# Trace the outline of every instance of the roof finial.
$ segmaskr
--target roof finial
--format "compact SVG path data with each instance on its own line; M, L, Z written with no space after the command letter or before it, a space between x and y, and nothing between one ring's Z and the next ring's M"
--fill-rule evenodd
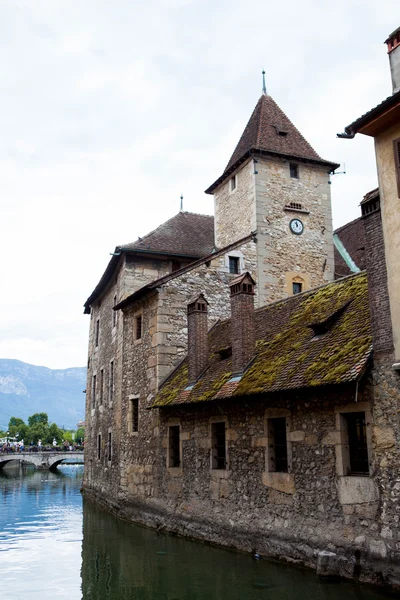
M263 78L263 85L262 92L265 96L267 93L265 79L265 71L264 68L262 72Z
M183 195L181 192L180 201L180 210L182 213L183 209Z

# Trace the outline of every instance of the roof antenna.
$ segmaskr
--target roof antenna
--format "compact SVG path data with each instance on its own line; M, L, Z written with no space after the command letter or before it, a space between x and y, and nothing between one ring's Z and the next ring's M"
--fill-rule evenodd
M265 79L265 70L262 71L263 81L263 85L262 92L265 96L267 93Z
M183 195L181 192L180 201L180 212L184 211L183 210Z

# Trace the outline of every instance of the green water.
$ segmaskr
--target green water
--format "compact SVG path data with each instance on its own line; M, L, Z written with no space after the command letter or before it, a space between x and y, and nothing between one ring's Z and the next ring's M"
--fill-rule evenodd
M312 600L377 600L388 597L375 589L346 582L332 584L320 581L312 572L262 560L257 561L247 555L165 535L120 521L87 502L83 506L80 492L82 467L61 467L58 473L10 470L0 471L0 600L28 599L109 600Z

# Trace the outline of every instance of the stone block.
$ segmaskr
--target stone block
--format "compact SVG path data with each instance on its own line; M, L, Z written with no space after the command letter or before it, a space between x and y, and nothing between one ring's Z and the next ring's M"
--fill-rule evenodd
M234 429L230 428L229 427L226 431L226 437L227 441L236 441L238 438L238 434Z
M262 481L265 486L276 490L286 494L294 494L295 490L294 482L294 478L293 474L286 473L270 472L263 472L262 477Z
M187 441L191 439L191 435L189 431L183 431L180 436L182 441Z
M374 480L368 477L345 476L338 478L337 485L339 500L342 505L350 504L360 504L374 502L379 499L379 492Z
M297 442L304 441L305 437L305 432L300 430L296 430L298 431L293 431L289 433L289 441L293 442Z
M267 447L268 443L268 438L266 437L261 437L257 438L253 438L253 446L258 447Z
M387 550L386 545L382 540L370 540L369 544L369 548L371 556L375 558L382 558L382 559L386 558L387 554Z
M393 429L389 428L384 428L374 427L373 432L375 444L376 449L385 449L392 448L395 444L395 438Z
M229 481L225 479L221 479L223 480L220 480L220 497L223 498L228 498L229 496Z
M330 431L323 437L322 441L322 445L337 445L341 443L340 435L340 431Z

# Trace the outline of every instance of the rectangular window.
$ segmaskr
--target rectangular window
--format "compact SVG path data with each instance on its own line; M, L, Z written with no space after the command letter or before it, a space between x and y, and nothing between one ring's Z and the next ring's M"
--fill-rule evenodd
M270 472L288 472L288 458L286 426L286 417L280 417L278 418L274 418L268 419L268 455L269 463L268 467Z
M234 274L238 274L239 272L239 259L240 258L236 257L229 256L229 273Z
M99 319L96 320L95 331L95 347L98 347L99 343L100 324L100 323Z
M292 285L292 287L293 295L298 294L302 292L302 283L293 282Z
M394 157L397 182L398 196L400 199L400 138L398 138L393 141Z
M112 459L112 434L110 431L108 434L108 447L107 451L108 461L111 461Z
M299 178L299 172L298 165L294 163L290 163L290 177L293 178Z
M101 369L100 372L100 379L99 386L100 384L99 395L99 404L101 405L103 401L103 397L104 379L104 369Z
M226 469L226 437L225 422L221 422L217 423L212 423L212 469Z
M236 174L230 180L230 190L231 192L235 190L237 186Z
M172 272L174 272L180 269L181 267L181 263L179 261L173 260L172 263Z
M181 463L180 456L180 425L169 426L169 447L168 466L174 468L179 467Z
M101 445L102 441L101 438L101 434L98 434L97 443L97 458L100 459L101 457Z
M129 399L129 411L128 415L129 419L128 426L128 432L137 432L139 423L139 398Z
M108 389L109 402L113 402L114 390L114 360L110 362L109 382L109 391Z
M117 310L116 312L113 308L112 310L112 326L113 328L116 327L117 323ZM115 307L117 303L117 297L118 296L114 295L113 302L113 307Z
M137 315L135 318L135 340L140 340L142 337L142 315Z
M92 408L94 409L96 405L96 375L93 375L92 380Z
M343 415L345 419L347 426L349 457L349 475L368 475L369 471L368 450L367 446L366 425L365 412L356 412L354 413L347 413Z

